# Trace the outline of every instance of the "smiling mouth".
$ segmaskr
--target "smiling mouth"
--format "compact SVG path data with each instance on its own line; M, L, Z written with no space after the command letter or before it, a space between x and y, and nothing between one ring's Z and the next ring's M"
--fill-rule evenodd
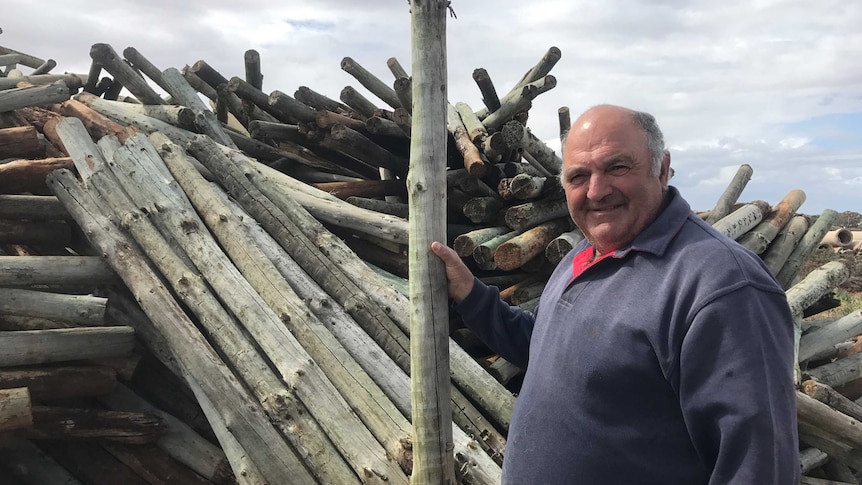
M619 205L614 205L610 206L595 208L590 209L591 212L601 213L608 212L612 211L621 207L622 207L623 204L617 204Z

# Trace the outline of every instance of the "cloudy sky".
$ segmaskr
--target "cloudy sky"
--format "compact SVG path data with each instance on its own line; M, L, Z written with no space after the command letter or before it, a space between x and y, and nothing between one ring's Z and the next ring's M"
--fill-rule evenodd
M482 108L481 96L472 78L473 69L486 68L501 96L553 45L562 50L562 58L552 71L558 86L535 100L528 123L534 133L559 150L557 109L567 105L574 115L597 103L619 104L654 113L665 133L676 174L672 181L698 211L711 208L741 163L751 164L755 173L740 200L762 199L775 205L790 189L804 189L808 198L799 211L814 214L826 209L862 211L862 28L862 2L839 0L623 0L495 1L453 0L454 17L447 22L449 99ZM90 45L109 42L119 52L131 45L163 70L205 60L227 77L244 75L243 52L255 48L260 54L266 92L278 89L290 94L303 85L336 99L344 85L362 88L339 64L348 55L389 84L393 80L385 61L394 56L410 72L410 13L406 0L352 0L230 1L60 1L3 0L0 45L59 63L54 72L88 72Z

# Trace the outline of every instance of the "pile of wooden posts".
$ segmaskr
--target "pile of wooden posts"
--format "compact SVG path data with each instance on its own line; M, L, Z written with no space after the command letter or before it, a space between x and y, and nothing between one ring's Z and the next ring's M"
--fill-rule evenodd
M291 94L263 91L258 53L246 52L244 77L227 78L204 62L161 70L132 47L119 54L109 45L95 44L89 74L51 75L48 62L0 47L0 61L10 62L0 81L0 189L0 276L0 436L7 436L0 467L23 483L109 483L407 483L410 470L409 315L403 287L406 274L407 206L404 201L411 126L410 77L394 58L386 62L395 79L390 86L348 57L341 66L386 107L347 85L336 101L303 86ZM570 222L558 176L562 160L526 127L531 100L557 83L549 73L561 54L553 47L510 91L500 98L483 68L473 72L485 105L481 110L456 102L449 109L449 242L483 280L501 287L504 300L534 309L551 267L584 237ZM857 415L826 386L858 399L855 371L829 367L856 362L851 339L861 332L859 311L832 323L809 318L848 271L841 263L829 263L797 282L802 266L830 228L835 212L827 210L813 222L797 213L805 194L795 189L773 207L765 202L736 203L753 171L744 165L705 220L758 254L786 288L800 337L799 375L808 379L799 394L799 421L807 475L853 483L846 467L861 471ZM462 483L498 483L514 388L520 370L498 358L485 358L464 329L454 327L451 348L454 453ZM560 109L561 137L570 124L567 108ZM27 76L10 68L15 63L36 69Z

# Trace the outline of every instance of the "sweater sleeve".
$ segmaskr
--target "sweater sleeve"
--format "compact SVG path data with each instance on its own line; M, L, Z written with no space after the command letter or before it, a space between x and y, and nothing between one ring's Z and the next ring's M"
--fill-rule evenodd
M790 484L799 482L796 404L793 377L793 346L792 319L784 295L774 290L759 289L749 285L744 285L714 299L696 312L681 347L678 372L678 392L685 421L695 448L711 473L709 484Z
M473 288L468 296L456 306L465 324L469 328L490 348L512 363L524 369L527 365L529 353L529 345L534 323L534 315L527 311L509 305L500 299L498 288L487 285L475 278Z

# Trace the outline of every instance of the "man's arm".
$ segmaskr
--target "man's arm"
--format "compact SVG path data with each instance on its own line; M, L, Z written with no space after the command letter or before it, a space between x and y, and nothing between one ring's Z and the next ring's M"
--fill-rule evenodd
M457 304L457 309L465 324L489 347L510 362L522 368L526 368L528 358L530 337L533 329L534 317L531 313L509 305L500 299L497 288L488 286L476 279L454 250L438 242L434 242L431 247L432 251L442 260L446 268L449 295Z
M792 319L783 294L746 285L717 298L697 312L683 341L680 355L678 389L682 410L693 444L711 472L709 484L751 483L784 485L799 482L796 404L793 377L793 350Z

